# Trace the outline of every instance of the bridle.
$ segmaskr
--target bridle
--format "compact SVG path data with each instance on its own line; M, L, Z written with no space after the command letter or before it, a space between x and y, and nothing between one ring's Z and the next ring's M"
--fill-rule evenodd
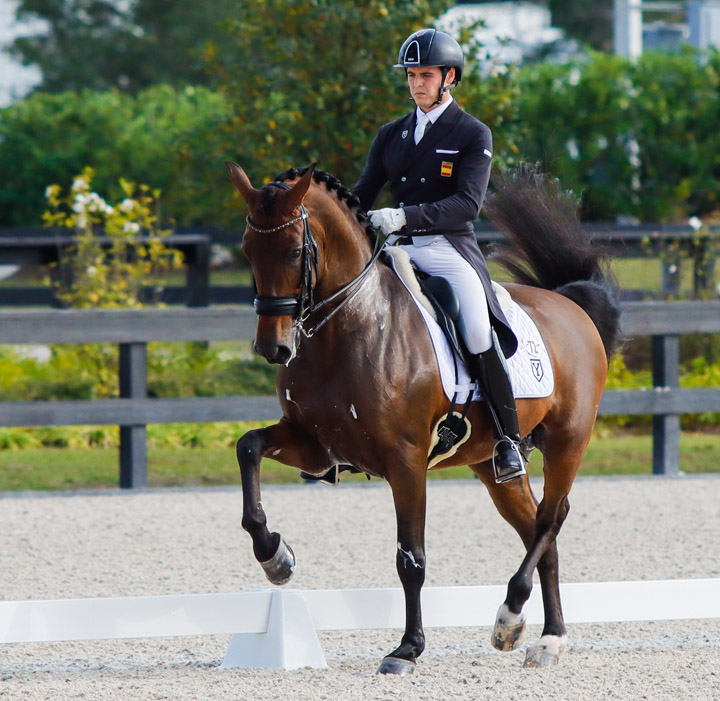
M300 290L299 295L256 295L254 299L254 308L257 315L280 316L293 316L294 320L293 327L307 338L311 337L351 300L360 290L382 250L379 244L379 237L376 237L375 246L370 260L359 274L340 289L328 297L315 303L313 277L316 285L318 278L318 247L311 230L308 214L305 206L301 202L300 215L270 228L262 228L257 226L248 214L246 219L248 227L261 234L274 233L302 221L303 226L302 267ZM337 299L350 290L352 290L332 311L310 328L306 328L309 317ZM287 184L274 180L270 185L286 190L291 189Z

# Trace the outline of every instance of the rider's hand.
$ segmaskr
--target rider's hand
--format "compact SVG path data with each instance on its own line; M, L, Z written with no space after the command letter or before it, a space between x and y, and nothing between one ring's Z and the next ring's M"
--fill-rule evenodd
M403 228L407 223L405 212L402 208L397 209L391 208L385 208L378 210L372 210L368 212L372 225L377 228L381 229L385 235L389 235Z

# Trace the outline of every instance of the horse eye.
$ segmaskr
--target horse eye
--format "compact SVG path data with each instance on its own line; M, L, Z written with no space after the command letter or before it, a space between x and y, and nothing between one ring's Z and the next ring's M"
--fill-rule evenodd
M299 260L302 254L302 248L297 248L288 252L287 256L290 261L295 261Z

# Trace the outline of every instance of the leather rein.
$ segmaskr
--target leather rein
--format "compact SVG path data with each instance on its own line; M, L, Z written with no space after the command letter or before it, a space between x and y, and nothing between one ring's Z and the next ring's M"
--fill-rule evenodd
M248 214L246 218L248 227L261 234L273 233L301 222L303 226L302 267L300 290L299 295L255 295L253 306L257 315L281 316L290 315L294 317L293 326L307 338L311 337L351 300L360 290L382 250L379 244L379 237L376 237L375 246L370 260L359 274L344 286L328 297L316 303L314 299L313 275L316 284L318 279L318 247L311 230L308 214L305 206L301 202L300 215L273 227L267 228L258 227ZM314 325L306 328L309 317L337 299L350 290L352 290L333 310ZM292 189L283 182L275 181L269 184L285 190Z

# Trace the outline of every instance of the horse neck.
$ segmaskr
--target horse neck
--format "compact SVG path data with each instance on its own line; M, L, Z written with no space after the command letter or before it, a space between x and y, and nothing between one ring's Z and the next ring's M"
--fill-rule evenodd
M324 232L323 250L324 254L319 272L316 289L319 299L327 297L338 291L361 273L372 257L372 250L364 230L356 220L337 203L332 203L336 206L328 207L318 216L322 223Z

